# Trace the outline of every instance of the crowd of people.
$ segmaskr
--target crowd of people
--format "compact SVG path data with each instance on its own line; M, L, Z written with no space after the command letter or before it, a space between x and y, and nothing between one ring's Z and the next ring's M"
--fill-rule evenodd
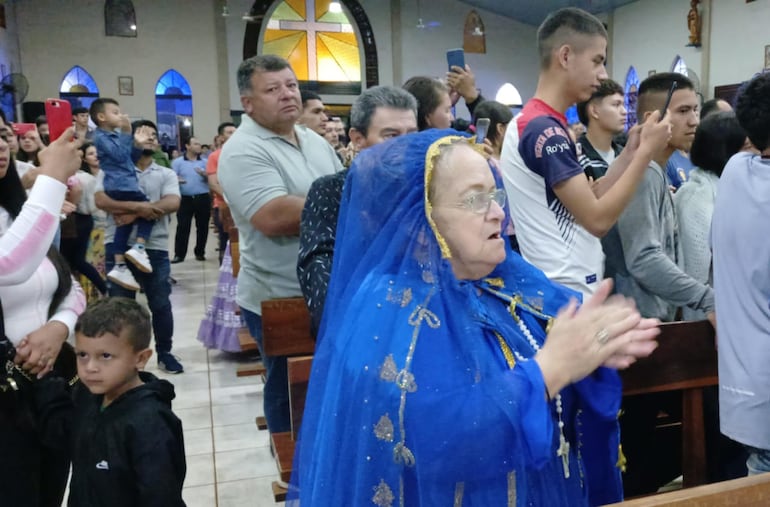
M703 101L687 76L668 72L651 75L638 86L637 123L629 128L623 90L605 71L608 35L601 21L577 8L565 8L550 14L538 30L539 79L534 97L518 113L479 94L471 67L452 67L445 77L413 76L401 86L374 86L361 93L351 106L348 125L328 112L321 95L302 89L289 61L273 55L252 56L239 66L236 78L244 113L239 123L221 122L211 150L194 136L176 157L161 152L156 124L148 120L130 121L115 99L97 98L90 107L73 109L73 126L57 139L49 139L45 117L23 133L0 117L0 344L8 378L0 381L0 499L18 507L61 506L69 479L69 505L184 505L181 495L186 471L182 425L171 409L174 385L143 371L154 351L159 368L174 375L185 370L173 351L172 264L185 262L193 218L197 229L193 257L202 262L213 216L221 275L197 336L206 347L239 352L238 330L245 326L262 350L262 301L304 295L316 348L287 501L289 505L601 505L658 490L665 477L651 472L660 456L650 444L659 412L676 414L679 401L659 394L623 399L619 371L654 353L660 322L708 319L718 333L720 388L705 399L719 415L705 421L724 435L704 442L718 461L712 481L770 471L770 434L761 421L770 410L766 380L770 244L761 231L770 193L770 73L753 77L734 102ZM286 357L264 356L264 412L270 433L291 431ZM234 278L230 236L238 230L240 274ZM566 111L575 103L583 129L577 133L567 124ZM454 118L454 106L462 98L473 121ZM484 140L472 136L479 118L490 120ZM172 258L169 253L171 215L178 217ZM149 312L133 300L140 289L146 294Z

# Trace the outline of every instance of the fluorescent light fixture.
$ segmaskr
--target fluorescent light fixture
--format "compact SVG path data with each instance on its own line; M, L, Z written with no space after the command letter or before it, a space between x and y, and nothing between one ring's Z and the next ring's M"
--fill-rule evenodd
M513 106L522 106L522 99L520 93L512 83L506 83L501 86L496 95L495 100L510 107Z
M342 11L342 7L339 1L334 0L330 2L329 7L329 12L334 13L341 13Z

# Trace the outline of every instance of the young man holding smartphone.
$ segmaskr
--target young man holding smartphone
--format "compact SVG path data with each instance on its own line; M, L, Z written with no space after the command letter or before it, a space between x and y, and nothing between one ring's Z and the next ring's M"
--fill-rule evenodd
M630 200L653 155L668 141L670 125L666 119L660 120L659 113L653 114L643 129L637 128L630 132L628 145L616 159L604 177L590 185L578 160L576 146L568 134L565 112L572 104L588 100L607 76L605 68L607 31L597 18L580 9L564 8L550 14L537 31L541 70L536 93L507 130L501 157L501 166L522 253L526 259L544 271L549 278L581 292L585 296L592 294L603 277L604 257L599 238L607 233Z

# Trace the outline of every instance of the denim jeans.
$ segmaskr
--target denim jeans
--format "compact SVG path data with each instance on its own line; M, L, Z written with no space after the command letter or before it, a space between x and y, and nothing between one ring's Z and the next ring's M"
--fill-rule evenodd
M287 367L287 360L286 356L276 357L268 357L264 355L262 333L262 320L260 315L241 307L241 314L252 337L254 337L258 345L266 371L266 380L263 392L264 408L265 417L267 421L268 428L271 433L286 432L291 430Z
M749 476L761 474L766 472L770 472L770 450L764 449L760 449L749 446L746 446L749 456L746 462Z
M171 292L171 285L169 281L170 271L170 264L168 252L162 250L146 249L153 271L152 273L143 273L129 263L128 267L137 281L144 290L152 317L152 323L155 339L156 354L171 352L174 326L172 308L169 297ZM119 296L135 299L136 292L125 289L115 284L108 282L108 292L110 296ZM114 265L115 243L107 243L105 247L105 267L108 273Z

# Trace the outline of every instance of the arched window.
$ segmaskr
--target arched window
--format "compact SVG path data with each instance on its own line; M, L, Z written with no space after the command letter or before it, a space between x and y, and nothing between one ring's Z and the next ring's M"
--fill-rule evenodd
M378 85L378 64L373 31L364 10L356 0L256 0L247 16L251 20L247 25L244 40L244 59L259 54L274 54L286 58L291 64L303 88L325 94L360 94L364 78L368 87Z
M624 89L625 93L625 106L627 111L626 124L626 131L637 123L637 109L638 91L640 82L635 68L631 66L628 71L626 77Z
M688 75L688 69L686 64L681 56L677 55L672 63L671 72L679 73L687 77Z
M99 97L99 89L93 77L83 68L76 65L69 70L62 79L59 96L62 99L69 101L73 109L77 107L84 107L88 108L95 99Z
M132 0L106 0L104 9L105 25L105 36L130 37L137 37L137 28L135 11Z
M158 133L160 142L164 150L175 147L180 148L187 143L192 135L193 118L192 93L188 82L179 72L173 69L169 69L158 80L155 91Z

